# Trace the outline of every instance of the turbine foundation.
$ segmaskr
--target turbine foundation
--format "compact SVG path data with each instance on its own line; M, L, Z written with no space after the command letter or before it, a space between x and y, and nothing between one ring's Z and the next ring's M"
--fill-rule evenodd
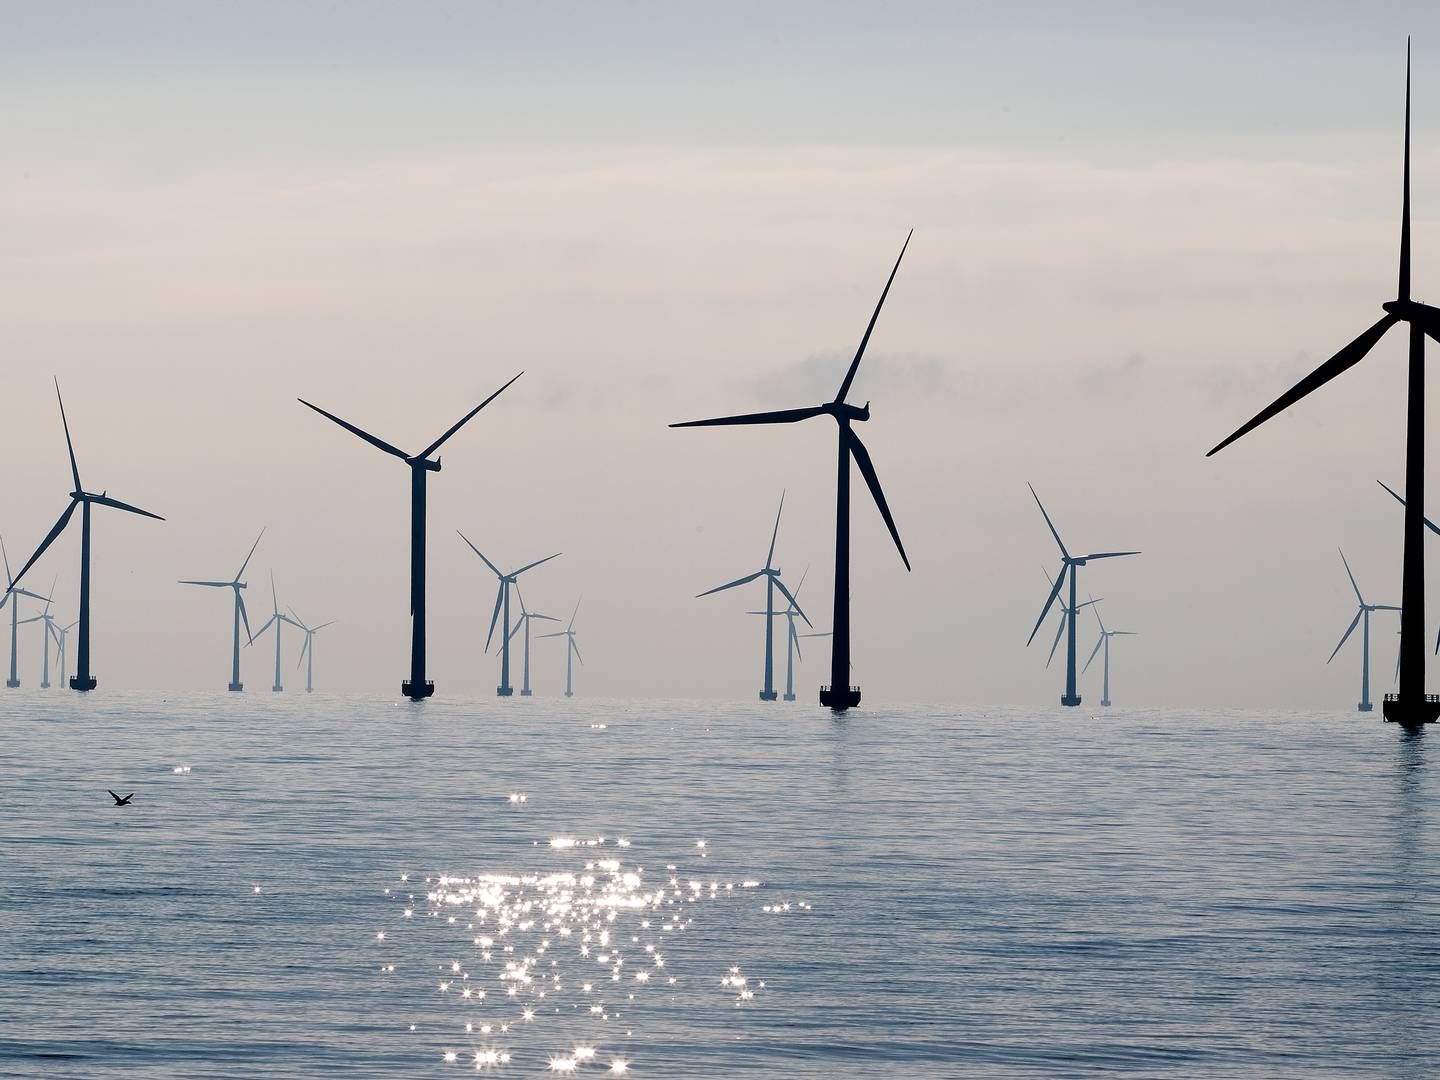
M1060 699L1061 706L1072 707L1077 706L1081 704L1082 698L1077 694L1072 697L1068 695L1064 696Z
M97 679L93 676L79 677L81 676L72 676L69 681L70 688L77 691L86 692L96 689L97 684Z
M402 684L402 694L413 700L418 700L432 696L434 692L434 683L432 679L421 682L414 680L404 680Z
M1106 708L1111 707L1112 703L1108 698L1104 698L1101 702L1101 706Z
M1357 711L1364 712L1369 712L1373 711L1373 703L1369 702L1362 702L1357 705Z
M792 702L796 700L796 695L792 693L787 693L783 695L783 700L788 702Z
M861 690L857 686L834 688L822 685L819 695L820 704L838 712L842 712L850 708L857 707L861 701Z
M521 689L521 696L526 697L532 696L532 691L529 689Z
M21 685L18 679L6 679L6 686L9 688L17 688Z
M777 700L777 694L774 690L768 692L763 690L759 692L759 700L767 702Z
M501 685L503 686L497 686L496 690L497 696L508 697L513 695L513 687Z
M244 688L243 683L237 681L228 683L228 690L231 692L242 692Z
M1383 704L1383 715L1386 722L1395 722L1408 729L1414 729L1440 720L1440 695L1426 694L1421 700L1405 700L1395 694L1386 694Z

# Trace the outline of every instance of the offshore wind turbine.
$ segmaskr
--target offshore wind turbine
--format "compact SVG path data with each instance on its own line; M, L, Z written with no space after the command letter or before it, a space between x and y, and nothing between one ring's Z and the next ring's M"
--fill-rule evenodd
M412 627L410 678L402 682L402 694L414 700L432 696L435 682L426 679L426 475L441 470L441 458L429 459L455 433L520 377L520 372L450 427L438 438L418 453L411 455L303 399L298 401L386 453L401 459L411 469L411 565L410 608Z
M1062 604L1067 632L1067 666L1066 689L1060 703L1065 706L1078 706L1081 702L1076 685L1076 618L1079 608L1076 597L1078 569L1091 561L1140 554L1136 551L1103 552L1077 556L1070 555L1032 485L1028 486L1060 550L1062 565L1027 643L1031 643L1068 578L1069 584L1069 605Z
M458 535L498 578L498 585L495 605L485 647L487 654L493 636L496 623L503 610L504 618L501 647L501 682L497 689L497 696L508 697L514 693L509 680L510 654L509 588L516 583L521 574L556 557L562 553L556 553L523 566L506 574L487 558L470 540L457 530Z
M850 466L853 459L863 476L908 572L910 566L870 457L851 424L870 420L869 401L862 409L845 401L913 231L906 239L835 399L817 406L677 423L670 427L684 427L792 423L822 415L830 415L838 425L838 459L836 498L836 545L831 668L831 684L820 688L819 703L839 712L860 705L861 689L850 684L850 590L849 586Z
M766 616L767 620L782 615L787 621L786 646L786 690L781 699L788 702L796 700L793 681L795 660L800 654L799 638L831 637L831 632L814 632L803 634L798 634L795 622L796 617L804 617L795 604L787 602L787 608L781 612L751 611L752 615ZM794 591L797 598L803 588L804 581L808 575L808 566Z
M1066 629L1068 617L1072 614L1072 609L1066 605L1062 596L1058 610L1059 617L1056 634L1046 664L1047 669L1053 661L1055 653ZM1079 605L1073 613L1078 614L1078 609L1098 603L1102 598L1093 598ZM1042 572L1049 587L1053 589L1055 582L1042 566Z
M50 614L51 600L47 598L40 614L18 621L22 624L42 621L42 681L40 685L42 689L50 689L49 668L50 641L53 637L58 643L61 639L57 636L56 621ZM12 626L12 678L14 658L13 653L14 629ZM51 596L53 597L58 579L52 581ZM0 542L2 548L4 542Z
M1440 340L1440 309L1411 299L1410 123L1410 46L1407 38L1401 228L1396 299L1381 304L1384 315L1343 348L1207 453L1209 457L1360 362L1393 325L1408 323L1408 381L1406 415L1405 509L1402 584L1401 641L1402 666L1397 695L1385 695L1383 717L1410 729L1440 719L1440 697L1425 694L1423 506L1424 494L1425 377L1424 358L1426 335Z
M523 594L516 582L516 593L522 612L508 635L512 639L521 629L523 623L524 635L523 670L521 696L532 696L530 685L530 625L532 620L536 619L559 622L558 618L529 611L524 604Z
M99 496L83 489L58 384L56 379L56 388L75 489L70 494L70 503L31 557L11 582L11 590L64 530L78 505L81 510L81 561L76 675L69 680L70 688L79 691L90 691L96 687L97 681L90 671L90 583L91 505L105 506L157 520L165 520L160 516L109 497L105 490Z
M760 570L741 578L697 595L697 599L743 585L762 577L766 578L765 637L763 673L763 685L758 698L763 701L774 701L777 696L773 684L773 618L776 613L774 607L774 592L778 588L788 601L811 626L810 621L799 608L797 601L781 580L779 571L773 567L773 557L784 500L783 491L766 562Z
M1326 663L1333 660L1358 625L1363 622L1362 645L1362 688L1361 699L1357 706L1357 711L1370 712L1374 708L1370 699L1370 617L1373 611L1401 611L1399 606L1367 604L1341 549L1342 563L1357 598L1358 610Z
M59 667L59 679L61 686L65 685L66 655L66 642L69 632L77 625L77 621L73 621L69 625L61 627L56 624L52 625L52 630L55 636L57 647L57 655Z
M1096 605L1092 608L1100 628L1100 636L1083 670L1087 670L1103 646L1104 651L1103 668L1103 692L1101 706L1110 707L1112 703L1110 699L1110 640L1116 636L1135 636L1136 632L1119 630L1115 631L1107 630L1100 615L1097 599L1092 598L1089 604Z
M281 672L281 625L287 623L299 629L300 624L279 610L276 594L273 571L269 574L272 588L272 614L257 632L252 635L247 647L264 634L273 624L275 636L275 671L272 692L283 692Z
M177 583L206 587L231 589L233 594L232 612L233 628L232 651L232 672L228 690L232 692L243 692L243 683L240 676L240 629L243 620L248 645L253 640L242 592L247 588L247 583L241 579L264 533L263 527L233 580L181 580Z
M566 652L566 674L565 697L573 697L572 666L572 659L580 659L583 666L583 660L579 652L574 629L575 618L578 613L579 602L578 600L566 630L548 634L538 635L541 639L563 637L567 639Z
M314 649L312 640L317 633L327 627L334 624L334 620L312 627L307 626L291 607L290 612L294 622L305 634L305 638L297 663L297 670L301 662L306 663L306 692L310 694L313 690L313 663Z
M3 539L0 539L0 554L4 554L4 563L9 587L0 602L0 608L9 603L11 620L10 647L10 663L9 674L6 684L8 688L14 689L20 686L17 667L18 637L18 625L35 621L35 617L23 620L18 620L18 595L45 602L47 612L50 598L40 596L22 588L16 588L10 573L8 554L4 552ZM48 676L44 685L48 687ZM12 602L12 594L17 598Z

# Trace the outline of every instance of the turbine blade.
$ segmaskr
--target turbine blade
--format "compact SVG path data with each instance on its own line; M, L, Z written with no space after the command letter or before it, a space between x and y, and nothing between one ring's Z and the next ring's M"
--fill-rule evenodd
M910 564L879 482L878 478L868 452L859 438L851 428L845 427L843 431L843 435L873 497L907 570L911 570Z
M881 311L913 233L912 228L907 236L868 324L859 346L835 399L836 404L843 402L848 393Z
M457 535L470 547L473 552L479 556L498 578L504 578L503 573L466 537L457 530Z
M536 639L542 639L563 637L567 636L567 631L558 631L556 632L536 635Z
M795 597L782 582L778 575L774 575L773 579L776 586L795 609L796 613L805 620L806 624L813 628L813 624L804 613ZM793 621L791 625L793 633Z
M235 576L234 581L239 582L242 578L251 558L265 532L265 528L262 528L250 550L240 569ZM272 575L272 593L273 591L273 573Z
M584 665L583 657L579 651L578 644L572 634L570 637L570 647L574 652L577 659Z
M72 498L69 505L65 510L31 557L22 567L19 573L11 580L7 595L24 576L29 569L43 554L64 529L68 523L78 503L77 499Z
M247 643L247 647L254 639L263 635L276 620L276 617L272 615L261 627L258 631L251 635L251 641ZM248 626L247 631L248 634Z
M562 554L563 553L556 553L526 565L512 572L509 576L513 578L517 577L527 571Z
M1026 483L1030 489L1038 507L1040 508L1045 521L1058 545L1063 557L1067 560L1069 559L1068 551L1065 547L1053 523L1033 487L1033 484ZM1061 572L1063 577L1063 567Z
M808 564L800 579L794 592L797 597L799 593L802 589L810 567L809 568Z
M777 538L778 538L778 527L783 509L785 493L782 489L782 494L772 535L772 539L767 556L765 568L770 569L773 563L773 556Z
M13 582L13 578L10 572L10 565L8 562L8 551L5 550L3 538L0 538L0 554L3 554L5 571L6 570L7 586Z
M1096 645L1085 665L1082 669L1082 673L1087 670L1090 665L1094 660L1105 640L1104 634L1097 640Z
M1048 596L1047 600L1027 642L1027 646L1031 643L1040 626L1043 622L1060 591L1066 576L1067 571L1072 571L1068 563L1063 565Z
M180 580L177 583L209 587L233 587L233 582L225 581Z
M1056 634L1045 666L1048 668L1053 661L1056 651L1065 631L1067 623L1065 612L1062 611L1062 616L1058 624Z
M86 497L87 501L158 520L166 520L161 516L104 495L96 496L90 495Z
M253 642L253 638L248 621L248 615L244 601L243 594L240 590L236 589L235 592L237 605L238 605L242 621L245 627L247 638Z
M1331 655L1327 660L1327 664L1332 660L1359 623L1363 614L1363 609L1358 611L1334 650Z
M1343 550L1337 549L1341 555L1343 564L1358 601L1361 606L1365 606L1365 602L1363 597L1353 576L1353 573L1349 567L1348 563L1343 554Z
M712 589L697 595L696 599L743 585L755 580L764 575L763 570Z
M332 620L309 629L310 634L318 633L321 630L327 627L335 624L338 620Z
M706 426L726 426L760 424L791 423L801 421L827 412L825 406L745 414L692 421L671 423L670 428L680 428Z
M487 653L491 643L496 623L500 614L504 596L505 585L503 578L497 590L495 606L492 613L492 618L486 640L485 652Z
M513 384L524 372L522 371L512 378L449 428L436 440L417 455L418 458L426 459L485 407Z
M295 670L299 670L304 661L307 651L310 647L311 635L307 633L301 649L299 653Z
M62 417L62 425L64 429L74 485L74 490L78 492L83 490L70 434L68 430L68 424L58 383L57 377L55 383L59 405Z
M1138 551L1121 551L1119 552L1105 552L1089 554L1080 557L1087 561L1116 557L1130 556L1142 553Z
M1405 499L1383 482L1376 481L1388 492L1403 506L1405 505ZM1425 526L1433 533L1440 535L1440 528L1426 516L1424 522Z
M514 625L509 632L506 640L512 640L521 629L525 621L523 616L516 620Z
M409 456L404 452L388 443L329 412L303 399L297 399L303 404L381 450L407 461Z
M577 615L578 615L578 609L580 605L580 599L577 599L577 603L573 612L572 611L572 616L567 627L567 630L572 629Z
M1106 629L1098 607L1099 600L1092 596L1089 601L1090 605L1095 605L1092 609L1096 617L1102 633L1106 633Z
M795 649L797 658L803 660L803 654L799 642L799 638L793 620L789 620L788 624L790 641Z
M1388 313L1255 416L1205 454L1211 456L1350 368L1362 359L1398 319L1393 315Z

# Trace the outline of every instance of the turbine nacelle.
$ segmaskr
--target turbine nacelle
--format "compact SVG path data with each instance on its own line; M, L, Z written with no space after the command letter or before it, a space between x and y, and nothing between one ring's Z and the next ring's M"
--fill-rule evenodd
M413 468L418 468L430 472L436 472L441 471L441 460L438 458L432 460L419 456L408 456L404 458L405 462Z

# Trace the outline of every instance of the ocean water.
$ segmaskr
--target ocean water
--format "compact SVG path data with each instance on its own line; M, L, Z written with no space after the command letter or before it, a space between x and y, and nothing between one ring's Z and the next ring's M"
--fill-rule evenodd
M251 1077L608 1074L618 1059L634 1077L1440 1076L1440 820L1440 732L1411 739L1375 718L1311 714L866 707L838 720L814 706L530 699L410 703L268 693L155 698L103 690L88 696L25 689L0 694L0 1075L15 1076ZM136 793L131 807L114 808L105 789Z

